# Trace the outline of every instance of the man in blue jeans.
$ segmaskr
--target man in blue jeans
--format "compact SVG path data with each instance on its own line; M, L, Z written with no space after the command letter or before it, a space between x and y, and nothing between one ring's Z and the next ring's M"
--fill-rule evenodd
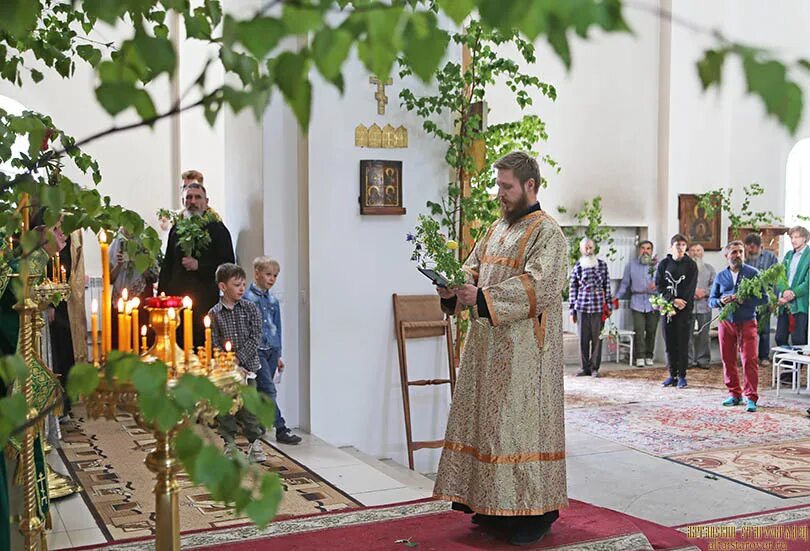
M284 371L284 364L281 358L282 344L281 321L280 305L277 298L269 293L275 283L280 271L280 266L278 262L262 255L253 261L254 271L254 281L245 294L244 298L256 304L260 311L262 319L262 340L258 350L259 360L262 368L257 373L257 388L260 392L264 392L274 403L276 410L275 426L276 430L276 441L283 444L298 444L302 439L287 428L278 405L276 388L273 380L277 371L280 373Z

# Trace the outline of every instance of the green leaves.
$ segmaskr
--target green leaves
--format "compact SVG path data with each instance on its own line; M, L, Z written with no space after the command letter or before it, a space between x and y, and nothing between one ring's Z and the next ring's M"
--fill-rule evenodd
M235 35L246 49L258 60L264 59L277 45L282 38L287 34L287 30L284 24L278 19L270 17L258 17L253 19L239 22L236 27Z
M92 67L96 67L100 63L101 59L101 52L97 49L89 45L83 44L76 47L76 53L83 59L89 63Z
M802 112L802 92L798 85L787 78L787 69L783 63L773 60L760 61L753 55L743 55L743 66L749 92L759 96L764 103L768 113L776 118L790 130L791 134L795 134Z
M40 2L36 2L32 3L26 0L2 0L0 3L0 30L7 32L11 35L21 39L35 28L37 21L41 11L41 6Z
M715 84L719 85L722 78L722 70L728 50L722 49L717 50L706 50L702 59L697 62L698 73L703 89L706 90L711 86Z
M445 12L456 24L460 25L467 16L471 13L475 6L474 0L438 0L438 4L441 10Z
M284 52L268 64L274 81L280 89L285 99L292 109L301 126L306 128L309 122L311 107L311 84L308 79L309 60L305 53L298 53Z
M347 57L353 43L353 37L349 32L339 28L335 29L324 27L315 35L312 45L312 56L316 66L322 75L329 81L336 84L342 92L341 68Z
M450 38L448 33L438 28L435 15L431 13L416 13L411 16L406 27L404 35L405 40L404 55L404 60L422 80L426 82L430 81L446 50Z
M257 417L261 424L266 427L270 427L274 426L275 418L275 408L272 401L268 399L265 395L259 393L255 387L247 386L241 388L240 394L243 400L244 406Z
M68 378L66 387L67 393L72 401L77 401L82 397L88 397L95 391L98 386L100 381L98 368L88 363L77 363L72 367Z

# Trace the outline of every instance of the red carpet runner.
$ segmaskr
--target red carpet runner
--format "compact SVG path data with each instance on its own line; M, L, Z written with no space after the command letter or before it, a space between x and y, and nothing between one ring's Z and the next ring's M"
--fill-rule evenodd
M214 546L198 547L194 549L208 551L252 551L269 550L302 551L328 550L333 551L406 551L411 548L418 551L503 550L516 550L502 536L495 532L477 527L470 522L470 516L459 512L448 511L368 523L334 527L307 532L257 538L246 541L221 543ZM572 500L570 508L562 511L559 519L545 538L536 544L521 548L550 550L561 547L580 550L610 549L618 551L695 550L686 537L678 531L613 511Z

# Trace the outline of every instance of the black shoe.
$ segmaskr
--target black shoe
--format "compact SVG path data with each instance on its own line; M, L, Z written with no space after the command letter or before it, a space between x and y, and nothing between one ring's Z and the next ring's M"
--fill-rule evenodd
M592 374L593 373L589 370L582 369L576 373L577 378L578 377L583 376L591 376Z
M301 437L294 434L288 428L285 427L276 429L276 441L281 444L296 445L302 441Z
M509 540L512 545L520 546L533 544L542 539L550 530L551 524L546 522L538 521L534 523L522 522L516 523Z
M472 523L477 525L489 527L500 526L504 524L508 521L509 517L490 515L479 513L474 513L471 518Z
M472 514L475 512L466 505L462 503L456 502L452 502L451 510L452 509L453 510L462 512L466 514Z

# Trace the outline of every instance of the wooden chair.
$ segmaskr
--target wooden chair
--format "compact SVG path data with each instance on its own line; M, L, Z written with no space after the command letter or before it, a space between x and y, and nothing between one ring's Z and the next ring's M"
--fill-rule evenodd
M393 301L395 329L398 350L408 455L410 470L414 469L414 451L426 448L442 448L444 440L424 441L413 441L409 391L411 386L421 386L449 384L452 396L456 379L451 320L442 312L439 297L435 295L401 295L393 294ZM408 375L406 344L407 339L437 337L446 337L448 357L449 379L409 380Z

